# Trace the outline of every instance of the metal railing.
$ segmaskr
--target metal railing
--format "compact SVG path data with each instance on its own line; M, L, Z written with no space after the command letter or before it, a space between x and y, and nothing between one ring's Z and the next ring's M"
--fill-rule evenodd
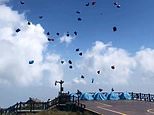
M56 107L60 105L64 105L68 103L73 104L75 104L76 107L82 109L82 111L85 107L86 109L86 105L85 105L81 103L80 104L80 99L78 95L78 97L73 95L74 96L66 95L68 94L65 94L61 95L50 101L44 102L36 102L31 100L26 102L21 102L17 103L12 106L11 106L8 108L4 109L0 108L0 115L10 115L18 113L25 113L29 112L33 113L49 109ZM131 94L132 100L146 101L149 102L154 102L154 94L149 94L139 93L129 92L130 96ZM117 93L119 95L120 95L124 92L114 92ZM101 92L106 95L108 93L106 92Z
M65 95L61 95L50 101L44 102L36 102L32 100L30 100L26 102L20 102L13 105L6 109L0 109L0 115L10 115L20 113L29 113L27 112L33 113L49 109L56 107L62 104L71 103L76 105L76 107L81 108L83 108L84 110L85 106L86 105L79 103L79 97L78 97L67 95L63 94Z
M154 102L154 95L153 94L149 94L139 93L133 93L132 91L131 96L132 94L132 99L135 100L146 101L150 102Z

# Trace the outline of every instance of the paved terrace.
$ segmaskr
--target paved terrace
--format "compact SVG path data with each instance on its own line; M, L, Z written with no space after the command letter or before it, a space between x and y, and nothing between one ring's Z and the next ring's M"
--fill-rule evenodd
M112 101L109 100L105 101L81 101L79 102L86 105L86 109L90 111L92 111L101 115L154 115L154 102L141 101L137 100L126 100Z

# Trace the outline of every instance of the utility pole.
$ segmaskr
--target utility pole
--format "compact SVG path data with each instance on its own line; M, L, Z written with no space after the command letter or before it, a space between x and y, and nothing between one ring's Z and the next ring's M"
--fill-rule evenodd
M60 90L59 94L61 95L64 90L63 86L62 86L64 82L65 81L61 80L59 81L55 81L55 86L56 86L58 82L60 85Z

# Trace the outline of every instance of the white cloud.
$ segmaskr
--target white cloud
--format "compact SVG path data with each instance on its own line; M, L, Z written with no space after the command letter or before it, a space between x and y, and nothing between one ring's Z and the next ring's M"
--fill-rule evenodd
M128 78L132 71L130 68L132 68L135 66L135 62L132 57L129 57L129 55L125 50L112 47L111 48L111 43L109 44L104 44L103 42L97 41L96 41L93 47L85 53L83 58L82 63L81 61L79 65L78 63L78 67L85 71L86 70L88 71L91 76L91 74L96 77L96 72L97 70L101 70L101 72L103 75L103 81L107 83L116 84L122 83L127 83ZM110 67L113 65L115 65L116 69L114 70L113 71Z
M86 51L82 59L78 61L77 65L76 65L80 71L84 72L86 71L89 76L93 76L96 81L96 82L100 84L100 86L110 87L114 86L118 88L119 89L125 88L126 89L132 90L136 89L137 91L137 87L140 83L140 86L145 85L152 84L154 79L154 64L153 60L154 54L154 50L149 48L143 49L142 49L134 54L129 54L126 50L119 48L113 47L111 43L107 44L104 44L104 43L100 41L96 41L94 45L90 49ZM96 73L97 70L101 70L101 74L99 77ZM115 70L111 69L111 65L115 65ZM142 90L147 91L148 89L144 88L146 89L142 89Z
M72 41L73 39L74 41L75 37L70 35L69 36L63 35L64 36L60 37L60 42L63 43L70 44Z
M77 77L73 79L73 83L80 84L86 84L86 81L83 79L77 78Z
M61 66L59 64L60 60L60 56L56 54L51 54L45 57L46 61L44 64L43 69L44 75L43 76L47 78L43 78L43 81L49 83L47 84L51 84L51 86L54 86L54 82L57 80L59 80L63 79L63 70ZM50 77L51 76L53 77Z
M138 66L141 70L142 68L142 71L150 72L154 72L153 67L154 69L154 63L153 59L154 55L154 49L146 48L144 49L143 49L139 51L136 53L136 58L135 56L136 62L137 62L139 66Z
M141 78L141 82L144 83L148 84L152 84L152 82L154 79L154 69L153 71L154 65L153 59L154 55L154 49L146 48L144 49L142 49L135 54L137 55L133 58L136 60L137 66L135 69L134 76L138 76L137 79L140 80Z
M47 51L46 50L47 38L45 34L44 35L44 30L41 26L40 24L34 25L35 24L27 25L27 21L24 16L23 14L19 14L17 11L13 11L12 9L5 5L0 5L0 35L1 33L0 40L0 56L0 78L1 84L11 84L24 86L28 86L34 84L42 84L42 79L44 79L44 71L48 71L48 82L54 82L54 80L58 79L62 79L63 75L63 71L59 69L61 68L60 67L58 63L60 57L56 54L50 54L46 57L44 57L43 52ZM33 65L28 65L28 61L33 59L35 61ZM18 34L14 31L18 28L22 29L21 30Z

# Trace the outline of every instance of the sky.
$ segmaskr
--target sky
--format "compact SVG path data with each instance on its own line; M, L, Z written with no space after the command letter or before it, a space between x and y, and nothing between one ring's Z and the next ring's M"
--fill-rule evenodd
M38 1L30 0L24 0L22 5L19 0L0 0L0 92L0 107L7 107L21 101L26 101L29 97L38 98L44 101L52 99L58 95L59 85L55 86L54 84L56 80L64 80L64 92L74 92L78 89L83 92L98 92L99 87L105 91L110 92L112 87L117 91L124 91L150 93L154 93L154 83L153 85L154 77L154 63L153 59L154 55L154 25L153 21L154 19L153 8L154 0L115 0L117 1L109 0L36 0ZM114 2L120 3L120 9L113 5ZM72 60L72 69L69 68L70 64L67 61ZM92 1L97 3L95 5L91 5ZM117 31L113 31L114 25L117 29ZM33 60L33 65L28 63ZM54 41L49 41L48 39L54 39ZM116 68L112 70L111 65ZM89 6L84 6L89 2ZM78 17L83 20L78 21ZM51 35L46 35L48 31ZM73 34L76 30L77 35ZM42 19L38 18L43 15ZM19 27L20 31L16 32ZM30 25L26 24L30 21ZM55 34L59 32L59 36ZM68 32L70 36L66 36ZM78 55L82 52L82 56ZM62 65L61 61L65 61ZM96 73L100 70L100 74ZM92 78L95 81L92 83ZM78 10L80 14L76 13ZM78 52L75 50L79 48ZM83 75L84 79L80 77Z

